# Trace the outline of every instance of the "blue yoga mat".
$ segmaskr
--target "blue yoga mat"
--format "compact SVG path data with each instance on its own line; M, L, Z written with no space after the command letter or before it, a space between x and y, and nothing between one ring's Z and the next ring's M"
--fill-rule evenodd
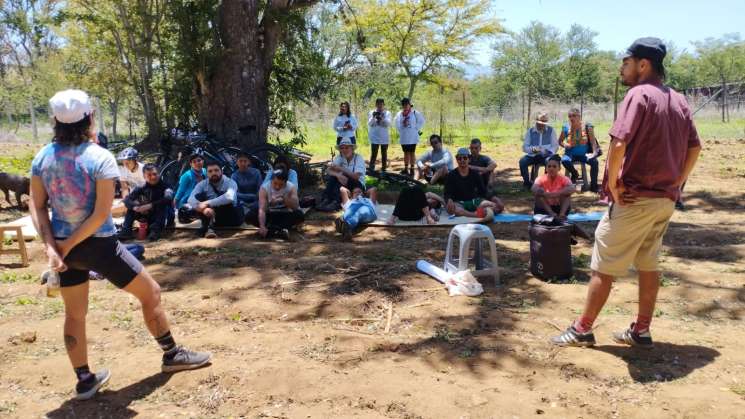
M505 223L524 222L528 222L532 220L533 216L528 214L504 214L499 214L494 217L494 223ZM605 212L590 212L588 213L571 213L568 218L569 221L574 222L578 222L599 221L604 216Z

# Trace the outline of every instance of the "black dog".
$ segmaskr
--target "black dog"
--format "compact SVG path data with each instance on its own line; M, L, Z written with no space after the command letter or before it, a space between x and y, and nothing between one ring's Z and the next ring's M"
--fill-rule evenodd
M11 204L9 190L14 192L18 207L22 206L21 199L22 194L29 196L30 182L29 178L8 173L0 172L0 190L2 190L6 201Z

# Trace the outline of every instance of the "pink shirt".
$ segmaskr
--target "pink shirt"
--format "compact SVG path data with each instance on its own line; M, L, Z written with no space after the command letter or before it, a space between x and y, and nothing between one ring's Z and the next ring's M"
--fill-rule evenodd
M539 177L535 180L535 184L542 188L545 192L550 193L554 193L560 191L568 186L572 185L571 181L568 177L558 174L553 180L549 175L545 174ZM560 198L545 198L549 205L560 205Z
M626 188L638 197L666 197L674 201L679 198L680 190L674 184L682 173L688 149L700 146L700 141L685 97L672 89L661 84L643 83L630 89L619 108L618 117L610 131L611 136L625 142L627 146L620 174L620 179ZM606 175L603 182L603 188L608 197L613 199L607 187L607 164Z

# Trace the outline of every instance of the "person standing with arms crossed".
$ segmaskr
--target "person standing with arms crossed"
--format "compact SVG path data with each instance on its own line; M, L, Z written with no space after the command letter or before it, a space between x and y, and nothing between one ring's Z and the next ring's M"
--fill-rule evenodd
M582 315L562 334L551 339L552 344L563 346L593 346L595 342L592 325L608 298L615 278L626 274L629 266L633 264L638 272L639 288L639 305L637 318L628 329L612 334L616 343L648 348L653 346L650 327L659 288L658 254L681 188L692 171L701 150L700 141L685 97L662 83L666 72L662 63L667 51L665 45L658 38L640 38L629 47L620 70L623 83L631 87L619 109L619 115L610 132L612 138L603 185L604 190L611 200L609 209L597 227L591 265L592 277L589 283L587 298Z
M162 372L173 372L201 367L210 363L211 354L191 351L176 345L160 299L160 288L140 262L117 241L111 210L114 194L114 181L120 176L116 161L111 153L91 141L94 131L94 115L89 96L80 90L68 90L56 93L49 101L54 120L54 141L41 149L32 162L31 195L30 213L35 226L44 243L50 269L59 273L61 294L65 305L64 340L68 356L77 377L76 398L80 400L90 399L111 378L108 370L91 371L88 365L86 329L86 317L88 309L89 271L96 271L108 279L111 283L135 296L141 303L143 315L147 327L163 351ZM47 202L51 205L52 217L49 221Z
M416 149L425 120L422 114L414 109L409 98L403 98L401 101L402 110L398 112L395 118L395 125L398 132L401 146L404 153L404 168L400 173L414 177L414 170L416 166Z

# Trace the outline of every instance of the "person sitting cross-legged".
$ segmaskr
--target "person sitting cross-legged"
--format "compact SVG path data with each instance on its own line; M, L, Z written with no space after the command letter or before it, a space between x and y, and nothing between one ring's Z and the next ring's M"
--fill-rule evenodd
M285 169L274 170L271 183L262 185L259 191L259 207L258 220L259 234L265 238L271 235L278 235L289 240L289 230L304 222L304 215L299 207L299 201L296 185L288 181L288 173Z
M530 175L528 170L530 165L537 165L541 166L545 164L545 160L550 156L556 153L559 147L556 134L553 128L548 124L549 120L548 115L544 112L539 112L536 117L535 126L530 128L526 133L523 143L523 152L526 154L520 159L519 164L523 185L526 190L530 190L532 186Z
M344 211L343 215L335 220L336 231L342 235L342 238L346 240L351 239L352 235L358 231L362 225L374 222L377 218L377 214L376 210L377 200L376 188L371 188L368 192L369 199L361 188L356 187L351 191L343 186L341 189L342 207Z
M207 179L201 181L194 188L188 200L187 206L183 207L179 212L179 218L187 210L184 218L196 217L201 219L202 225L197 234L200 237L213 238L217 237L213 227L236 227L243 224L245 215L242 207L237 201L237 184L231 179L224 175L219 164L211 161L207 166Z
M576 189L569 178L560 174L561 158L559 155L553 155L546 160L546 173L537 178L532 187L532 191L535 196L535 201L534 214L545 214L565 220L571 208L571 195L575 193Z
M118 236L120 240L132 239L132 225L135 220L147 222L149 232L147 238L151 241L158 240L169 219L173 217L173 191L161 180L156 166L150 162L142 167L146 182L143 186L136 187L126 196L123 202L127 209L122 229Z
M482 146L481 140L477 138L473 138L470 143L469 148L471 153L469 163L470 169L479 173L482 177L485 186L489 189L489 185L495 181L494 176L494 171L498 164L488 156L481 154Z
M322 194L321 204L317 206L317 210L330 212L338 210L341 205L341 187L345 187L349 190L353 190L356 186L365 191L365 174L366 170L364 158L355 152L355 146L349 138L343 138L338 145L339 153L328 166L326 180L326 186Z
M257 169L251 166L251 162L248 153L240 153L237 158L236 162L237 166L237 170L231 175L231 179L236 182L238 188L237 193L238 202L244 207L244 211L247 219L252 219L258 216L258 197L259 189L262 184L262 179L261 172Z
M465 148L460 148L456 154L457 168L453 170L448 174L445 182L444 197L448 214L467 217L482 218L488 217L489 212L492 214L501 212L504 208L500 204L484 198L487 192L481 175L475 171L471 170L469 166L470 154L469 150Z
M432 134L429 139L432 149L428 151L418 159L416 163L417 167L417 173L416 180L425 179L431 184L435 184L442 181L454 167L452 156L448 150L444 148L442 140L438 134Z
M598 174L599 168L598 157L601 151L594 133L593 125L589 123L583 124L579 109L573 108L569 111L568 116L570 123L564 126L558 140L560 146L564 148L565 152L562 160L562 164L571 177L572 182L576 183L579 177L579 173L574 167L573 162L587 163L590 167L590 190L593 192L598 192Z

